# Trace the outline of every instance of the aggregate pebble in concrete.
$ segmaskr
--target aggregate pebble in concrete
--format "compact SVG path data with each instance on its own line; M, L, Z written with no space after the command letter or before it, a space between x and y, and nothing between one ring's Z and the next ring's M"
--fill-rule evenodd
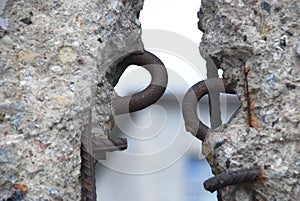
M114 92L112 86L108 84L105 75L121 58L132 52L143 51L140 35L140 26L137 19L138 14L143 4L143 0L127 1L84 0L78 1L59 0L55 1L42 0L38 1L31 0L1 1L0 12L0 20L8 19L7 27L0 26L0 153L0 200L15 196L22 196L26 200L80 200L81 187L79 183L81 161L80 154L80 141L82 129L88 117L88 111L92 109L93 137L106 137L113 125L113 116L110 100Z
M203 0L201 8L201 28L204 32L200 48L202 56L212 55L224 72L224 77L237 84L236 92L243 104L236 117L226 125L214 131L210 130L208 138L204 142L203 152L207 157L214 173L218 173L257 166L262 167L264 174L264 181L234 186L220 190L221 197L225 200L237 201L242 200L297 200L300 196L300 84L300 60L297 52L299 48L300 4L299 0L261 1L227 0L213 1ZM226 138L226 143L215 148L216 143L224 141ZM245 85L246 76L248 84L248 96ZM251 120L249 124L249 114L251 114Z
M3 13L3 11L5 7L7 0L4 0L0 1L0 15L4 14Z

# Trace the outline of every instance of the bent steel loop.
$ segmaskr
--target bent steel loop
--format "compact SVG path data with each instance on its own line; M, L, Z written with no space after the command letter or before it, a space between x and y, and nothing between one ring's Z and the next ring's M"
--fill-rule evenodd
M223 92L231 94L235 94L235 91L234 91L232 86L227 84L226 84L225 80L221 78L211 78L199 82L194 85L188 90L183 99L182 108L183 118L184 118L186 130L194 135L203 142L205 138L209 128L198 118L197 112L197 108L198 102L202 97L210 92L218 92L222 93Z
M152 78L150 83L147 88L142 91L138 92L134 94L123 97L117 96L112 99L112 106L115 110L115 114L118 115L137 111L145 108L153 104L158 101L165 91L168 82L168 78L167 71L162 61L157 57L153 54L145 50L144 53L134 53L124 58L116 67L119 72L120 70L119 77L125 71L128 66L133 65L137 65L142 67L146 69L150 73ZM113 85L114 86L118 83L114 82Z

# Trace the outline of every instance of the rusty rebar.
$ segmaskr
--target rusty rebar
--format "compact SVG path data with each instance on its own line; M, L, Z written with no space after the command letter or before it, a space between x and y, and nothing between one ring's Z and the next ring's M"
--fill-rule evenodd
M197 113L197 109L198 101L205 95L211 92L227 93L231 94L235 94L234 88L233 85L226 84L225 80L221 78L211 78L199 82L192 86L187 92L184 97L182 105L182 110L183 116L185 123L186 130L194 135L199 139L203 141L205 139L207 132L209 128L204 124L201 121L198 117Z
M123 97L117 96L112 99L112 105L115 111L116 115L128 113L137 111L145 108L153 104L158 101L165 91L168 82L168 78L167 71L162 61L157 57L153 54L145 50L144 53L135 53L128 56L123 59L116 67L115 73L120 76L116 77L120 77L127 67L131 65L137 65L142 67L146 69L150 73L152 78L151 82L146 89L140 92L135 93L135 94ZM111 79L111 83L114 87L117 83L118 79Z
M92 145L92 149L93 155L95 159L101 159L103 153L108 152L117 151L121 151L127 149L127 139L118 137L119 138L112 138L108 137L108 139L93 140Z
M91 153L92 153L91 132L91 111L89 110L85 126L81 137L81 170L82 194L82 201L96 201L96 195L95 176L95 160Z
M225 172L217 175L209 179L204 182L204 188L212 193L213 192L227 186L239 184L247 182L251 182L256 181L262 178L262 171L260 168L256 167L255 168L245 169L234 171Z
M95 157L98 158L102 156L102 154L108 151L125 150L127 147L127 140L123 138L118 138L112 139L110 137L92 141L91 136L91 116L88 117L88 122L85 126L82 136L81 141L81 153L82 163L81 167L82 189L82 201L96 201L96 189L95 180L96 182L95 173L95 164L96 160Z

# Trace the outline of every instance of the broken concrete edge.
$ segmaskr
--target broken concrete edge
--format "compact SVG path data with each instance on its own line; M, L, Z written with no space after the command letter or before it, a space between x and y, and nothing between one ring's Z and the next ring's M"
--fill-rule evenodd
M211 1L203 0L199 14L201 28L204 32L200 47L200 51L203 57L212 56L218 61L220 67L224 72L223 76L233 83L237 83L236 92L242 103L239 113L227 124L215 130L210 130L203 147L203 154L206 155L214 174L259 166L264 170L264 180L260 182L252 182L220 189L219 196L225 200L290 200L296 200L300 194L300 174L299 170L300 140L299 134L300 126L300 106L299 83L300 61L297 51L299 44L299 1L275 1L271 2L265 1L236 1L232 0L218 1Z
M136 16L143 5L143 1L86 1L74 2L21 0L19 1L8 1L2 17L8 20L7 30L0 29L1 56L0 65L0 98L2 102L0 108L0 164L0 171L3 176L0 180L0 198L7 199L19 193L27 200L79 200L81 196L79 177L81 164L80 147L82 131L87 119L86 111L92 108L93 127L92 131L95 138L106 138L113 125L113 116L110 100L115 93L105 76L106 72L121 58L133 52L144 50L140 37L140 26L137 22ZM20 20L30 18L30 24ZM20 190L23 186L27 188L26 192Z

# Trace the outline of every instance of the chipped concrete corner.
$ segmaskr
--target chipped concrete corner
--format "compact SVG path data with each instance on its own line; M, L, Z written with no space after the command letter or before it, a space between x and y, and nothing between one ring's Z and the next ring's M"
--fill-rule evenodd
M80 142L82 131L88 117L87 111L91 109L93 113L93 135L102 138L107 136L112 126L112 119L111 98L114 93L112 86L108 84L105 75L109 70L119 59L132 52L143 51L140 24L137 18L143 4L143 0L126 1L122 0L107 1L103 0L59 1L7 0L0 3L0 125L0 199L5 200L13 197L19 200L80 200L81 187L79 182L81 161L80 154Z
M299 32L300 28L300 0L260 1L226 0L217 1L203 0L199 17L199 27L204 33L200 47L201 56L211 55L216 61L224 72L224 77L237 84L236 92L242 102L242 106L234 119L222 128L215 130L210 130L208 137L204 143L203 150L215 174L228 171L257 166L261 167L263 171L263 179L258 182L232 186L219 190L219 199L235 201L246 200L298 200L300 196L300 92L300 56L299 52L300 46ZM223 142L226 139L222 146L214 146L219 142Z

